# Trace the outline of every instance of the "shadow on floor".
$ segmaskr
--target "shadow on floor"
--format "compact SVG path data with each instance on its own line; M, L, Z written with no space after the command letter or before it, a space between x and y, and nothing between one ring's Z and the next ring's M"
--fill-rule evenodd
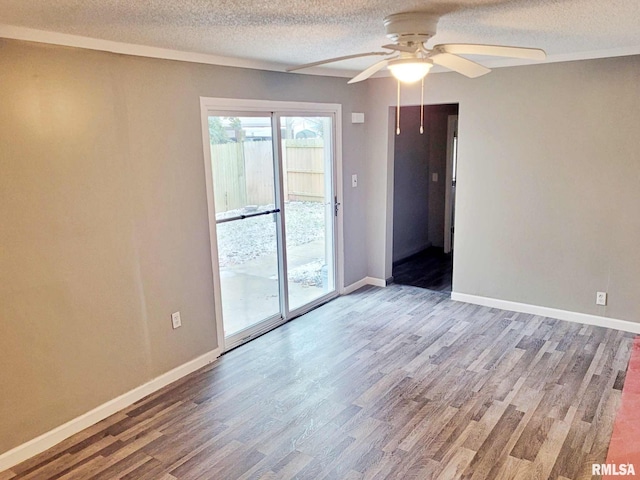
M393 282L397 284L414 286L436 291L443 293L450 294L452 289L452 254L444 254L442 248L431 247L418 253L400 261L394 264L392 273L393 277Z

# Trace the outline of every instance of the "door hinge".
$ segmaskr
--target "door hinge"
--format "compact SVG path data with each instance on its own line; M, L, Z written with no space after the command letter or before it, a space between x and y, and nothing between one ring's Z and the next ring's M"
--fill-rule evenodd
M335 196L334 199L334 214L337 218L338 214L338 209L341 204L337 200L337 196Z

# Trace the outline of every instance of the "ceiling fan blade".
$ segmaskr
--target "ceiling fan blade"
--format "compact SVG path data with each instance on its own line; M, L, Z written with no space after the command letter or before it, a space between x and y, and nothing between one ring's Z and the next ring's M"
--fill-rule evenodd
M443 66L449 69L471 78L475 78L481 76L490 72L490 69L470 60L448 53L439 53L437 52L429 57L435 64Z
M359 82L367 79L380 70L387 66L390 60L391 59L384 59L372 65L350 80L348 82L349 84Z
M531 48L507 46L486 45L476 44L443 44L434 46L434 50L445 53L449 53L459 55L479 55L496 56L536 60L543 60L547 57L544 50L536 48Z
M382 48L398 51L410 53L416 53L419 49L421 47L412 47L403 45L391 44L386 44L388 45L383 45Z
M312 67L340 61L345 60L368 56L389 55L389 52L370 52L368 53L356 54L338 57L319 61L305 64L297 66L287 68L286 71L291 72Z

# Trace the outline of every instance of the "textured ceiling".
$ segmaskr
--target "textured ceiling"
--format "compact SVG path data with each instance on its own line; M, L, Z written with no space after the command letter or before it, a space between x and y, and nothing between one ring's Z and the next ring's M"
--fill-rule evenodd
M640 0L461 0L457 1L383 0L329 0L312 2L299 0L172 0L0 0L0 24L187 52L254 60L283 65L294 65L342 55L379 50L380 45L387 43L382 20L387 14L417 10L434 12L441 15L436 36L427 44L457 42L499 44L545 48L551 61L640 53ZM375 61L370 58L336 63L332 68L354 70L368 66ZM502 61L487 63L495 66L506 63Z

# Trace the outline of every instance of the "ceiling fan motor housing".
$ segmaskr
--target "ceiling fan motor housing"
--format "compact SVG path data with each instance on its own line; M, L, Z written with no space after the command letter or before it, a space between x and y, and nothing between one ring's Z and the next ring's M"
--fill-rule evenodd
M387 66L402 82L401 75L398 71L409 67L420 74L417 79L423 78L426 73L434 64L464 75L470 79L489 73L490 69L464 57L463 55L483 55L518 58L534 60L544 60L546 56L542 49L520 47L468 44L443 44L427 49L424 44L436 34L439 16L425 11L392 14L386 17L383 22L387 37L395 43L381 46L386 50L338 57L287 69L287 72L360 57L379 55L386 58L370 66L350 80L349 84L365 80Z
M383 21L385 28L387 37L393 41L399 43L423 43L436 34L438 20L438 16L425 12L406 12L389 15Z

